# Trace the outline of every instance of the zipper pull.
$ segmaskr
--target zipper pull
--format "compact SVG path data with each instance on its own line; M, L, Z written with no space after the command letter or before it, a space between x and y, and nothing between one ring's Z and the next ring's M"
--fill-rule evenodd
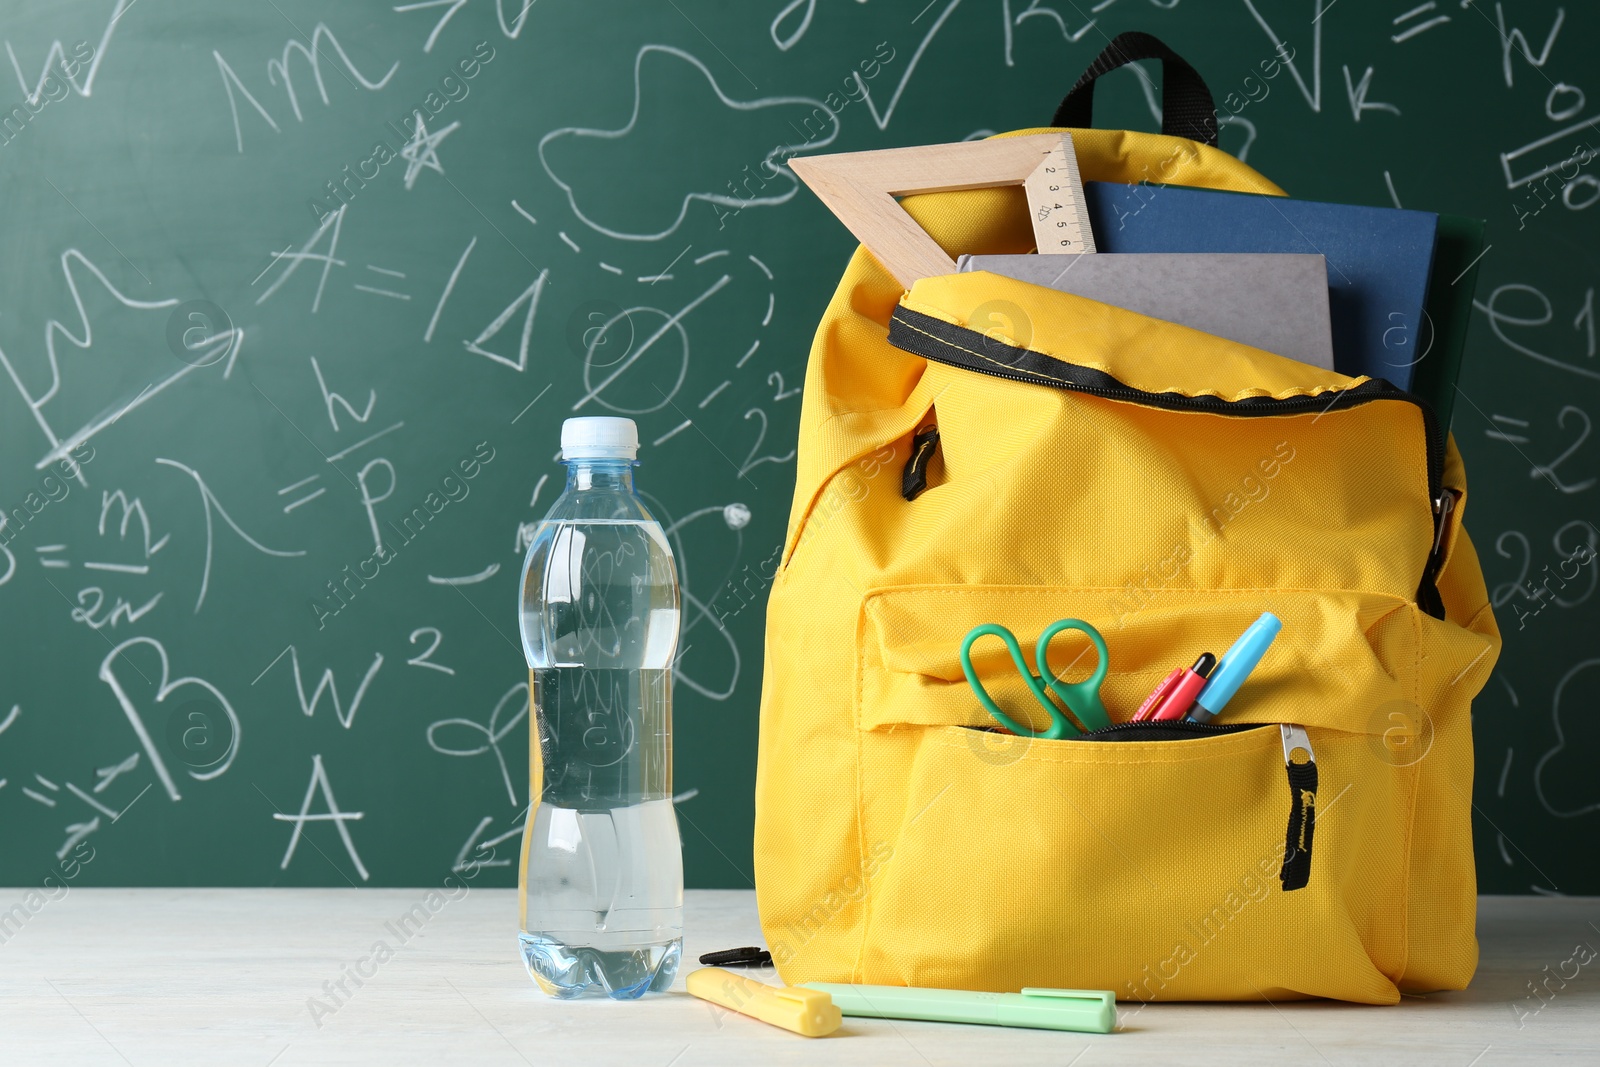
M1435 537L1429 559L1430 571L1435 570L1442 551L1443 541L1449 518L1455 508L1456 498L1453 490L1445 489L1433 504L1435 532Z
M1286 836L1285 852L1280 877L1285 892L1303 888L1309 881L1318 777L1314 754L1308 735L1303 727L1292 724L1279 724L1291 796L1291 808ZM1303 754L1302 762L1296 760L1296 752Z
M931 425L918 431L913 438L911 452L902 472L902 495L905 500L912 501L928 488L928 469L939 443L940 435L937 425Z
M1425 563L1421 582L1417 594L1417 604L1430 616L1439 619L1445 619L1446 611L1436 584L1438 574L1442 567L1443 544L1450 517L1458 503L1456 491L1446 488L1432 503L1434 530L1433 543Z

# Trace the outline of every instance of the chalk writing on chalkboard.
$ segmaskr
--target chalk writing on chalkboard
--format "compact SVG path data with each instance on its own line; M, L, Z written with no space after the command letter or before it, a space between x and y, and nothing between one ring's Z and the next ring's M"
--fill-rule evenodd
M1489 891L1596 892L1600 867L1565 844L1600 811L1587 771L1600 739L1575 696L1595 678L1589 639L1599 607L1596 271L1584 251L1600 241L1600 139L1586 93L1600 17L1569 3L1549 6L1165 0L925 0L906 6L838 0L770 0L742 19L705 0L632 6L598 39L579 10L518 0L390 0L359 16L309 0L17 1L3 31L0 161L13 216L0 286L0 641L25 669L0 676L0 818L17 836L0 872L24 881L94 843L93 880L146 883L421 884L451 867L509 881L529 797L525 667L510 618L521 557L563 481L553 456L566 415L628 414L644 442L640 482L681 567L677 772L706 806L685 846L689 884L743 884L753 819L746 777L756 746L765 595L780 576L796 478L795 425L835 402L805 391L807 347L854 244L796 184L791 156L943 142L1035 126L1110 37L1132 28L1157 33L1197 65L1213 90L1223 147L1299 197L1449 211L1490 220L1453 432L1473 481L1468 521L1507 646L1475 710L1480 885ZM1147 64L1109 75L1095 103L1099 123L1155 129L1162 116L1159 70ZM885 441L869 462L888 471L900 442Z
M344 811L340 809L320 753L312 755L312 771L301 806L297 814L292 815L281 812L273 812L272 819L292 823L294 827L280 864L280 869L288 869L308 823L330 821L335 824L339 836L353 865L363 881L370 880L370 875L358 853L347 822L361 820L366 816L364 811ZM311 809L319 794L326 810L313 813Z

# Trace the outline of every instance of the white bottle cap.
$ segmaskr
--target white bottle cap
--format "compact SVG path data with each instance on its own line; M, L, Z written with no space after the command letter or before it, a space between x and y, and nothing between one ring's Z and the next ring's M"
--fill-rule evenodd
M637 425L631 419L619 417L580 417L565 419L561 435L562 460L587 459L636 459L638 449Z

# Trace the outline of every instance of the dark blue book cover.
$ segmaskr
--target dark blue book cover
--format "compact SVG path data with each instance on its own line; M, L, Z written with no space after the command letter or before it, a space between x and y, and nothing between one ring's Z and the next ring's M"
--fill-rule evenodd
M1328 263L1330 312L1335 369L1350 376L1369 375L1409 390L1416 361L1439 216L1425 212L1324 203L1181 187L1087 182L1086 193L1097 249L1105 253L1145 253L1156 252L1321 253Z

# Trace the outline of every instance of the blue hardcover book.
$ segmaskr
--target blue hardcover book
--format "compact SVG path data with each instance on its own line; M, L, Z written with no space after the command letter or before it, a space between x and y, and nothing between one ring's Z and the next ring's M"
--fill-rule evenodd
M1418 349L1438 223L1436 213L1335 204L1180 187L1087 182L1086 197L1098 251L1108 253L1320 253L1327 259L1329 301L1335 370L1353 376L1368 375L1410 390Z

